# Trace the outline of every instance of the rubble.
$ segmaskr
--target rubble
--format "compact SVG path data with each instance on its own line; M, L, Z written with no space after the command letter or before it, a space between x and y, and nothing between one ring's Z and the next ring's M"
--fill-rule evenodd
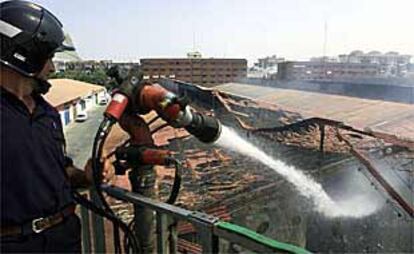
M273 151L278 153L279 157L313 175L317 178L336 172L347 159L362 165L353 155L351 147L337 136L338 130L345 135L357 149L370 153L382 154L374 160L388 160L397 168L408 171L413 176L413 156L409 141L400 139L396 136L380 134L358 129L327 119L305 119L299 113L265 102L251 100L227 94L215 92L215 114L226 124L245 132L247 137L274 146ZM248 209L249 205L256 202L288 202L283 199L292 195L289 185L274 172L245 157L225 151L217 147L204 145L193 138L184 130L165 127L153 135L156 146L174 151L176 157L180 159L184 166L181 189L176 205L193 210L199 210L216 215L224 220L235 220L240 211ZM302 228L304 222L299 208L290 207L285 216L290 219L281 223L280 227L268 232L283 232L283 228L296 228L300 237L293 237L292 232L279 235L275 238L299 239L297 244L304 244ZM165 200L169 194L174 175L173 168L155 166L157 176L156 187L158 199ZM110 153L114 146L122 143L128 138L118 127L112 132L105 150ZM198 254L200 250L198 244L179 238L179 250ZM180 235L195 234L194 228L185 223L178 223L178 231ZM128 178L119 176L113 181L118 185L129 187ZM121 207L120 211L126 220L130 220L125 210L131 207ZM150 129L155 129L163 123L156 121ZM150 120L154 115L148 115L145 119ZM296 216L299 216L300 223L296 224ZM199 106L198 110L204 108Z

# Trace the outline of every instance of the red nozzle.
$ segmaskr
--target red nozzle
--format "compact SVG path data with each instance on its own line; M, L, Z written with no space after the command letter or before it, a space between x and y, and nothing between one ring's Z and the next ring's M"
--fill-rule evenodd
M128 104L129 100L127 96L121 93L117 92L115 92L110 103L107 107L104 114L109 117L113 118L119 121L126 108Z

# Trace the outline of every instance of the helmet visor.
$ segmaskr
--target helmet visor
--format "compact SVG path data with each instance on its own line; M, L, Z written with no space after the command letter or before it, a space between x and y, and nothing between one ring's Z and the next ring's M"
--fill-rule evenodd
M64 35L64 39L62 43L54 50L54 53L58 52L71 51L75 51L75 48L72 41L66 32Z

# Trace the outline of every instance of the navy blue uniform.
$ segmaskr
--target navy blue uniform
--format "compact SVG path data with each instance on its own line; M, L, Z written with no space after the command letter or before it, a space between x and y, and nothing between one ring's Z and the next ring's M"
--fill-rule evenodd
M0 105L1 125L1 226L12 226L21 225L37 218L50 216L73 203L70 186L64 170L64 137L59 113L40 96L34 96L37 105L31 115L24 103L12 94L1 88L1 101Z

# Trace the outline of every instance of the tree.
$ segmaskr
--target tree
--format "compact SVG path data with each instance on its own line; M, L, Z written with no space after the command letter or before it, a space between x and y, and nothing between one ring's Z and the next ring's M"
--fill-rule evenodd
M88 70L87 71L83 70L66 70L68 71L54 73L49 76L49 78L64 78L77 80L94 84L105 86L107 86L110 79L107 75L104 70L100 69L96 69L92 71Z

